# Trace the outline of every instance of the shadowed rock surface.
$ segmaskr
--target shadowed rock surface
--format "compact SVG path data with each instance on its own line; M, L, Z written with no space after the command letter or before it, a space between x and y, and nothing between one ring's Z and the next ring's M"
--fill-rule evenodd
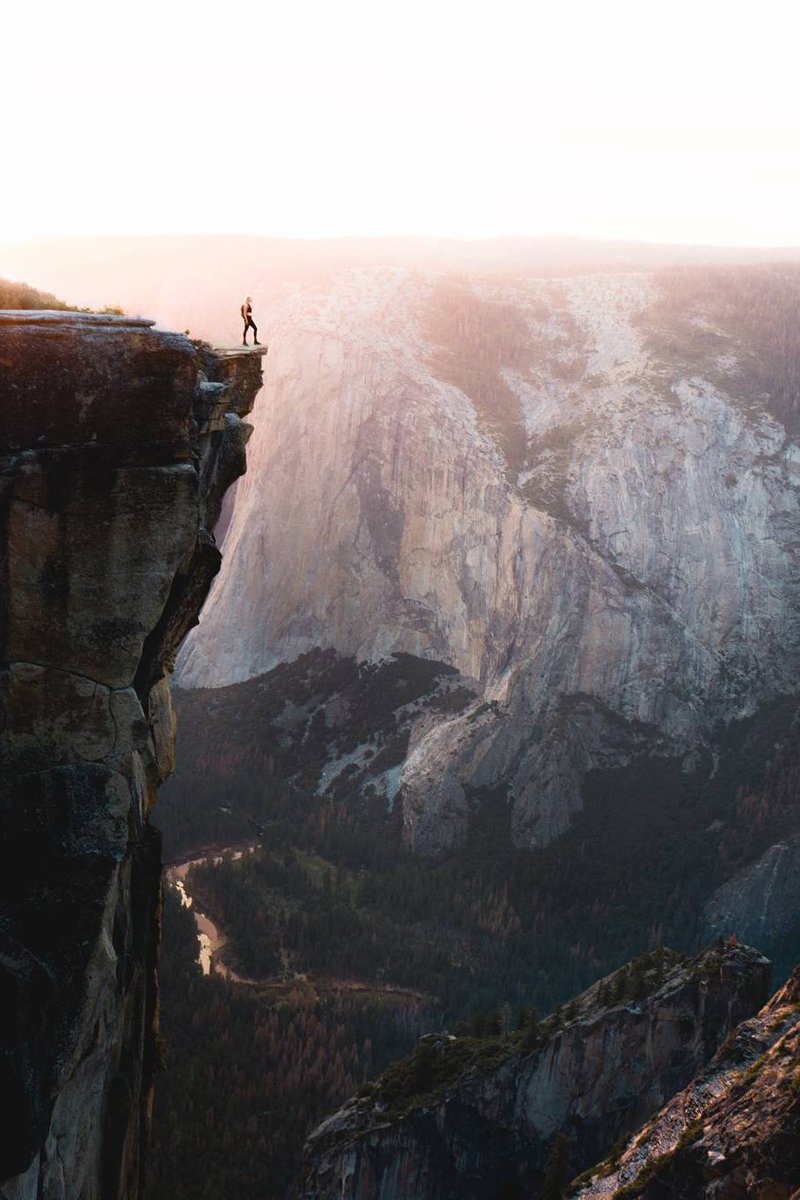
M729 1036L707 1068L636 1135L617 1158L592 1171L590 1182L568 1193L577 1200L599 1200L602 1196L654 1200L789 1200L800 1187L800 968L753 1019L744 1022Z
M243 422L262 383L258 353L220 352L154 328L144 319L54 311L1 311L0 333L0 790L3 837L0 852L0 1089L4 1110L0 1170L4 1200L134 1197L142 1189L142 1155L156 1052L157 1003L155 974L160 898L160 838L147 819L158 787L172 767L174 723L167 679L179 644L196 617L221 560L212 533L225 489L244 469L249 426Z
M712 933L725 935L735 932L744 940L768 950L782 941L797 946L800 923L797 901L800 890L800 834L770 846L763 855L715 891L706 905L705 916Z
M563 1011L553 1030L542 1024L543 1044L527 1053L500 1038L476 1048L465 1040L442 1037L402 1067L392 1067L367 1095L352 1101L315 1131L307 1146L308 1170L302 1194L306 1200L503 1200L538 1196L556 1138L563 1133L566 1178L594 1162L622 1136L629 1134L706 1064L730 1029L760 1006L768 995L770 964L755 950L730 944L683 962L669 951L657 953L594 985ZM627 997L620 1002L610 999L620 992Z

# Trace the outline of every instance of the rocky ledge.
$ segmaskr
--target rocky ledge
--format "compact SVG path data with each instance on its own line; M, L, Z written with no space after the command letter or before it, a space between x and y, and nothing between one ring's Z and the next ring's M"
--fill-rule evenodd
M4 1200L134 1197L143 1189L141 1156L156 1055L157 1000L155 980L161 864L158 835L147 819L159 784L171 769L175 727L167 678L180 642L196 619L221 559L212 534L225 490L245 469L246 416L262 383L259 351L217 352L140 319L65 312L2 311L0 317L0 816L4 833L0 850L0 1093L3 1099L0 1180Z
M612 1197L649 1200L788 1200L800 1193L800 967L755 1018L744 1022L725 1040L708 1067L658 1113L621 1152L594 1169L569 1195L578 1200Z
M412 1058L396 1065L321 1126L308 1142L306 1175L302 1195L307 1200L499 1200L542 1195L545 1181L559 1186L604 1155L622 1137L627 1137L706 1065L731 1028L757 1011L768 996L770 965L756 950L727 943L687 960L669 951L653 952L597 984L533 1031L480 1040L443 1035L423 1040Z

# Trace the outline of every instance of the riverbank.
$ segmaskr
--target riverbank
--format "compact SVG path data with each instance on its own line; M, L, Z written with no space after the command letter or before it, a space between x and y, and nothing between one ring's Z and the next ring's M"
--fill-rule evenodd
M198 944L197 962L206 976L213 974L234 983L257 989L276 1001L301 992L313 1001L346 996L369 1002L378 1001L406 1004L419 1008L438 1005L436 998L418 990L387 983L373 983L357 979L323 978L303 972L286 971L283 975L254 978L240 975L225 962L223 955L227 940L224 930L198 902L197 896L190 893L187 886L189 871L195 865L217 865L227 858L234 862L255 851L260 843L241 844L225 847L213 846L179 859L165 868L165 881L177 894L183 907L190 910L195 922Z
M220 863L227 854L235 862L254 850L258 843L235 847L212 848L206 853L185 858L166 868L164 873L166 882L177 892L183 907L191 910L195 921L199 946L197 959L204 975L215 974L236 983L255 985L262 981L242 977L232 970L224 961L221 954L227 940L223 931L208 914L199 907L194 896L188 892L187 879L191 866Z

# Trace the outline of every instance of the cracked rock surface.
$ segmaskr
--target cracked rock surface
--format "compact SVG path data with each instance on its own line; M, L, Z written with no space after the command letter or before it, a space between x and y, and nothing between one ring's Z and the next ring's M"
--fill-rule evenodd
M155 975L160 899L160 845L148 819L158 784L171 770L174 729L167 677L182 637L194 622L220 560L212 531L225 489L242 470L249 427L243 421L262 383L259 354L218 354L140 319L71 312L2 312L0 320L0 785L3 837L0 852L0 1092L4 1101L4 1133L0 1143L0 1179L6 1200L134 1197L140 1192L157 1018Z

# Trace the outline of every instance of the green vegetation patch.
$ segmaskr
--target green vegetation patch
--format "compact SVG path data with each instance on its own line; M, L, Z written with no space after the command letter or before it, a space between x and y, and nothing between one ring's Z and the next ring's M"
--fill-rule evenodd
M25 283L0 280L0 309L23 310L67 310L69 306L52 294L38 290Z
M379 1105L390 1115L398 1115L410 1108L432 1102L445 1091L472 1072L487 1072L507 1061L517 1051L516 1043L499 1036L489 1038L453 1037L446 1035L428 1035L421 1039L412 1055L391 1065L376 1082L371 1097L372 1105Z
M686 266L660 271L656 277L661 297L640 317L649 348L666 369L685 375L698 374L740 402L746 414L754 417L766 409L783 423L791 435L800 431L800 268L795 263L746 266ZM720 365L730 355L736 363Z
M0 309L39 311L75 311L88 313L95 312L111 315L125 315L120 307L108 307L98 310L87 308L76 308L65 303L53 294L39 290L25 283L8 281L0 279Z
M602 1008L627 1003L634 1003L657 991L673 973L677 967L686 962L686 956L678 951L663 947L639 956L616 972L609 978L602 981L596 992L597 1007Z

